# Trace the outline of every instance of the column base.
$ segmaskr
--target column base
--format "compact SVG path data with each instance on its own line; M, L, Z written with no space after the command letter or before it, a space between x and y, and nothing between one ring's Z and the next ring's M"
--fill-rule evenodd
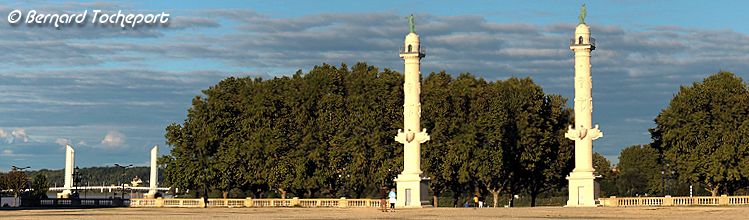
M596 179L592 172L577 172L573 171L567 178L569 182L568 189L568 199L567 204L563 207L597 207L595 194L596 188L594 179Z
M399 174L395 180L397 185L396 196L396 208L417 208L432 207L432 205L428 193L428 183L430 179L420 174Z
M154 192L149 192L143 195L145 199L155 199L156 197L156 193Z
M64 190L60 193L57 193L57 198L61 198L66 199L71 197L72 193L72 191L70 190Z

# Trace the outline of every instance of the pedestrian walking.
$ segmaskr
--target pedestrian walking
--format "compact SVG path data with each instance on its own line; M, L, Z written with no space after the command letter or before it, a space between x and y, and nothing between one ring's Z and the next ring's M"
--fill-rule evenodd
M393 212L395 211L396 195L395 188L392 188L388 196L389 198L390 207L390 211Z

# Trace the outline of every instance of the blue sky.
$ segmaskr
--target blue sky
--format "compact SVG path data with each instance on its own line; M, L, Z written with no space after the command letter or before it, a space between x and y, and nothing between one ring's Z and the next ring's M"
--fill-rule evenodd
M407 31L405 15L416 14L417 30L429 52L422 65L422 73L445 70L453 74L469 72L490 80L530 76L548 92L572 98L572 53L568 47L582 1L183 1L0 1L0 71L0 170L6 171L13 165L60 169L64 163L63 145L69 143L75 147L78 166L102 166L116 163L146 165L150 146L164 144L164 129L167 124L183 121L191 98L227 76L255 76L267 78L308 69L323 62L335 64L365 61L373 65L402 71L402 62L395 52ZM599 123L606 136L594 142L594 149L616 162L620 149L631 145L651 142L647 129L654 126L652 121L681 85L688 85L720 70L729 70L746 79L749 71L749 27L745 23L749 18L747 1L588 1L588 23L599 46L592 56L593 71L594 123ZM43 13L78 12L85 10L122 10L126 13L172 13L172 20L168 27L127 29L84 26L63 28L11 26L5 18L15 8L25 12L33 9ZM161 148L164 155L169 148Z

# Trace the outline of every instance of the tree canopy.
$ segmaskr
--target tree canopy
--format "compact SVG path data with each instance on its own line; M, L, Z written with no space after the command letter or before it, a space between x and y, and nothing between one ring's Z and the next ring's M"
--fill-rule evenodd
M276 195L284 198L289 193L299 197L366 197L376 195L381 187L394 187L392 180L402 169L402 145L393 140L397 130L402 127L403 77L400 73L360 63L349 68L345 63L338 67L326 64L316 66L306 73L299 71L293 75L264 80L260 78L228 78L203 91L203 96L195 97L183 123L169 125L166 129L167 142L172 153L159 159L165 167L165 180L174 187L189 189L211 188L225 192L235 189L250 191L257 197ZM430 187L436 197L447 190L453 193L456 204L458 196L491 193L496 197L501 193L528 193L534 197L540 193L561 187L567 174L572 168L572 142L563 138L566 126L572 122L571 112L562 96L547 94L529 78L515 78L490 82L467 73L454 77L442 72L428 74L422 81L422 123L431 136L431 140L422 145L422 169L431 179Z
M749 90L742 79L729 72L721 72L705 78L702 82L696 82L689 86L682 86L666 108L662 110L655 120L657 126L650 130L654 140L653 147L662 153L664 162L671 165L676 171L681 180L690 183L702 183L714 196L721 192L732 194L740 186L745 186L749 176L749 133Z
M618 195L625 196L642 196L647 194L654 195L662 193L662 177L660 172L663 168L660 163L660 155L657 150L648 145L635 145L622 149L619 159L618 170L619 171L616 182L616 186L618 189Z

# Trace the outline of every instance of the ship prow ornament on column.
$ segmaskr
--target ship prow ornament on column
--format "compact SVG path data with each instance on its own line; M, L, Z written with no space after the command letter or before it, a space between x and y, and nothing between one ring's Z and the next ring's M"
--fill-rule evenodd
M75 151L70 145L66 145L65 157L64 180L64 188L62 192L57 194L57 198L68 198L72 195L73 175L75 165L75 161L74 157Z
M575 94L574 103L575 123L574 127L569 127L565 137L575 141L575 168L567 178L569 182L569 196L566 207L595 207L595 181L594 170L592 166L592 141L598 139L604 135L599 129L598 125L592 126L592 84L590 59L591 55L591 51L595 49L595 39L590 37L590 32L589 27L584 21L586 14L586 8L583 3L581 10L580 17L580 23L576 26L575 34L570 44L570 48L575 54L574 78Z
M395 140L404 145L404 167L402 173L398 175L395 181L397 185L397 192L396 207L414 208L429 207L431 206L428 196L428 185L429 178L424 176L420 167L420 145L430 139L426 129L421 129L420 124L421 107L420 100L420 59L426 56L424 51L420 46L419 35L416 34L413 14L408 17L410 33L405 38L404 45L400 52L400 57L405 61L404 78L404 129L399 129Z

